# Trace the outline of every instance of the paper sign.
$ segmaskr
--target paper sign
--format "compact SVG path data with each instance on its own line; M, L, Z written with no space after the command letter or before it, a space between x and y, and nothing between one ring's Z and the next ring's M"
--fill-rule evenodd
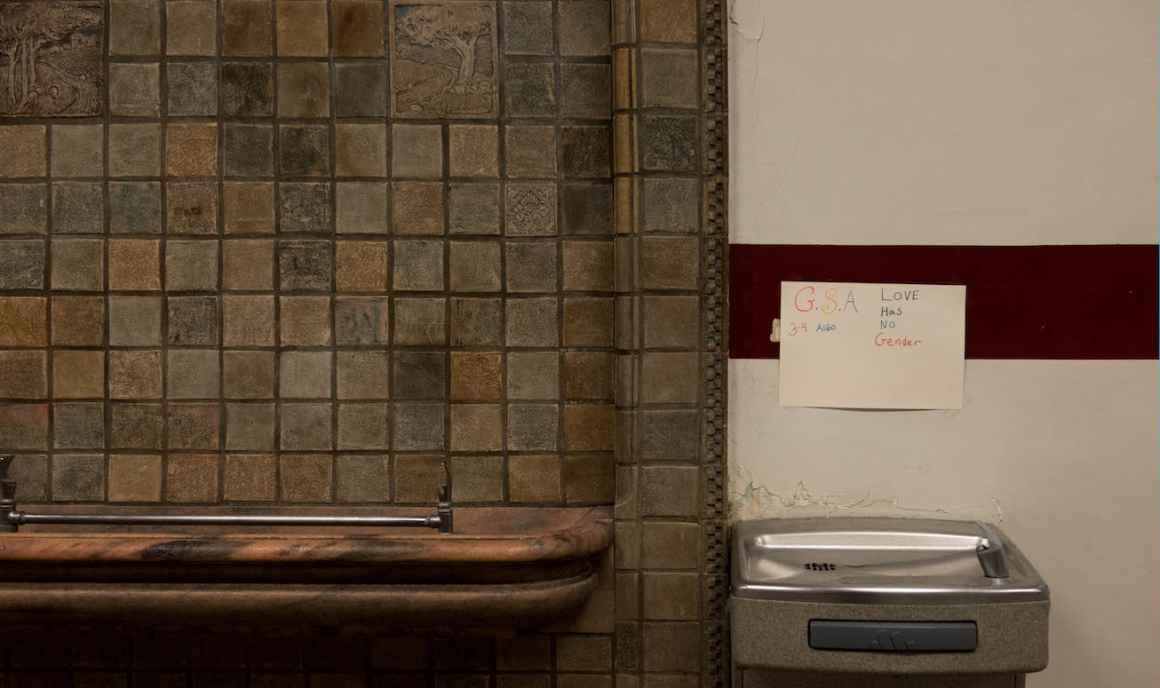
M780 312L780 404L787 406L899 409L958 409L962 407L964 366L965 286L812 282L782 282Z

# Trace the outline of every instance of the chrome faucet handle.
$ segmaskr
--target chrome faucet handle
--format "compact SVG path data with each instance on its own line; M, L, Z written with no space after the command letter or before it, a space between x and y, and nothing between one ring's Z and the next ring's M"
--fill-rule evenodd
M446 460L442 464L444 477L438 491L437 515L439 519L439 531L443 533L451 533L453 528L453 510L451 498L451 478L449 469Z

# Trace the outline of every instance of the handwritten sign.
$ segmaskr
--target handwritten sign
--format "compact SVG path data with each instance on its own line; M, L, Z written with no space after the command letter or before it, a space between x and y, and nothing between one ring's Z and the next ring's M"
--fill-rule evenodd
M781 282L779 403L786 406L898 409L957 409L962 407L964 366L965 286L812 282Z

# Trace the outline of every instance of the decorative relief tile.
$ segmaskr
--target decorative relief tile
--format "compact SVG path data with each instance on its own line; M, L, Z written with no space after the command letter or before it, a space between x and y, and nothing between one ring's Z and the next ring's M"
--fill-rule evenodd
M495 3L446 0L432 2L391 0L390 8L390 37L393 78L392 112L399 117L437 118L494 117L498 115L497 50L497 24Z
M101 114L104 82L102 63L103 8L100 2L7 2L0 4L0 96L0 117L92 116Z

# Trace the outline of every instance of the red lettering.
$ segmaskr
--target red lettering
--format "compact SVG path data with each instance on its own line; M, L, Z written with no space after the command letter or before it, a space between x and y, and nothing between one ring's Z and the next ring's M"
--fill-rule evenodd
M816 289L812 286L807 286L799 289L794 298L794 307L799 312L809 312L814 309L815 301L813 297ZM802 297L804 293L807 297L806 302L807 306L803 307Z

